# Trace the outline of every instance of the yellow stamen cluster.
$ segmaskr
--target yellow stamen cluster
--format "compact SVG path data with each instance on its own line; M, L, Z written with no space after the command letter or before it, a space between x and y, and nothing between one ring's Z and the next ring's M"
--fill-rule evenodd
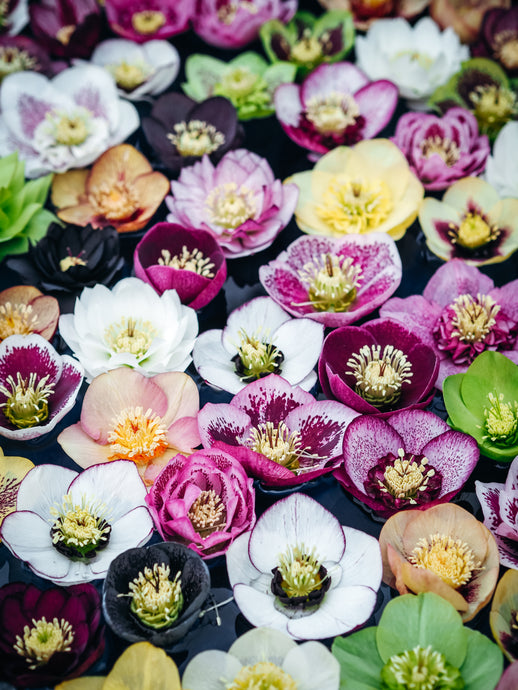
M167 429L163 423L162 418L149 409L144 412L143 407L127 407L110 423L111 429L107 438L111 448L110 460L121 459L131 460L138 464L147 464L154 458L162 454L168 446Z
M16 382L11 374L7 378L5 384L0 384L0 390L7 398L5 402L0 404L4 409L4 414L11 423L18 428L31 428L45 421L49 416L48 401L54 391L55 383L48 383L49 375L43 376L38 382L36 373L32 373L25 380L18 371Z
M399 458L395 460L394 465L388 465L384 473L384 481L379 481L379 487L382 492L391 494L396 498L400 498L408 499L411 505L417 503L414 497L417 493L427 490L428 480L435 475L435 470L427 468L428 460L425 456L417 463L411 455L409 459L405 459L405 451L399 448L398 452Z
M83 143L90 134L89 120L91 119L91 114L84 108L73 113L67 113L63 111L54 111L47 114L47 118L51 124L56 144L67 146L77 146Z
M516 30L509 29L501 31L494 36L492 41L495 56L503 65L509 71L518 69L518 36Z
M291 432L283 421L275 425L271 422L262 423L250 430L250 434L246 444L254 451L262 454L271 460L296 473L299 468L299 459L306 449L302 449L300 433L296 431Z
M355 265L350 257L341 257L324 253L320 257L306 263L298 273L301 281L308 289L309 303L303 303L293 303L294 306L303 306L310 304L317 312L346 312L356 298L357 288L360 283L361 267Z
M0 75L4 76L15 72L29 70L38 70L39 66L37 59L29 54L26 50L21 49L14 46L0 46Z
M354 97L350 94L333 91L323 96L315 96L309 99L306 104L306 117L315 127L320 134L342 134L350 125L354 124L360 113L360 109Z
M448 227L448 235L452 244L457 244L468 249L475 250L497 239L501 232L500 228L496 225L490 225L484 217L479 212L470 212L466 214L458 225L452 222Z
M488 393L489 406L484 409L485 422L484 427L487 434L482 438L489 439L496 444L503 445L510 445L516 442L518 434L518 403L516 400L511 402L504 402L504 396L502 393L496 396L492 393Z
M219 21L226 25L232 24L235 19L237 12L241 9L246 11L253 15L257 13L258 9L252 1L248 0L230 0L229 2L222 4L216 13Z
M182 610L184 601L181 586L181 570L176 573L174 580L169 580L170 570L169 565L155 563L152 568L146 567L128 585L130 592L125 595L118 595L131 597L130 609L144 625L157 629L161 629L171 626L178 618Z
M409 690L433 690L437 688L457 688L457 689L465 687L459 670L448 663L442 653L432 650L431 644L425 648L418 646L389 658L382 670L381 677L387 684L383 683L383 687L399 688Z
M149 35L158 31L166 22L166 17L162 12L154 10L145 10L136 12L132 15L131 22L134 30L143 35Z
M230 182L214 188L209 194L206 201L206 206L212 223L231 230L235 229L251 218L255 216L257 210L253 191L244 186L239 186L234 182Z
M456 589L468 583L471 579L474 571L481 568L481 564L476 558L470 546L459 539L455 540L449 535L436 533L427 538L420 538L408 559L414 566L432 571L447 584Z
M123 317L120 321L111 325L105 330L104 339L111 351L115 353L129 353L139 357L145 355L149 348L154 338L158 335L157 331L151 322L131 317Z
M77 266L86 266L87 262L81 258L80 254L76 256L72 256L70 249L68 249L69 255L66 257L60 260L59 264L61 272L65 272L72 267Z
M205 257L201 250L197 249L190 251L183 245L181 254L172 256L168 249L161 249L161 257L158 258L158 264L172 267L177 269L181 269L193 272L208 278L214 278L214 273L215 265L211 262L209 257Z
M74 502L71 494L65 494L61 506L50 508L50 514L54 519L51 531L52 541L55 546L69 547L83 555L106 545L111 532L111 528L106 519L106 505L99 503L90 503L83 497L80 504Z
M0 306L0 341L12 335L27 335L34 332L39 317L34 313L31 305L7 302Z
M469 98L473 105L474 109L474 114L482 130L489 128L495 127L499 128L512 119L516 114L518 110L517 96L511 89L494 84L479 85L469 94Z
M281 351L273 344L263 341L260 337L260 333L249 336L245 331L241 330L239 334L241 339L236 356L239 360L240 365L238 373L240 373L242 380L250 378L257 379L269 373L279 373L279 363L283 358Z
M174 133L168 133L167 138L182 156L196 156L200 157L204 154L209 154L215 151L225 143L225 136L212 125L204 121L196 120L192 120L188 122L181 122L174 125Z
M488 295L477 294L476 298L469 294L464 294L457 297L454 301L451 306L455 314L450 323L455 327L451 334L452 337L458 337L461 341L470 343L483 341L490 332L496 322L496 317L501 308L499 304Z
M321 589L323 581L320 576L320 571L322 563L316 555L314 546L310 551L303 543L301 545L289 546L284 554L279 555L279 564L278 568L282 576L281 586L288 597L304 597L309 595L313 591Z
M213 490L206 490L201 492L197 498L192 504L187 516L190 520L195 531L203 538L207 537L214 532L223 529L226 525L226 508L220 496Z
M17 635L13 648L19 655L25 657L29 669L34 670L48 663L52 656L57 652L71 652L75 635L72 625L64 619L59 620L55 618L47 623L46 617L37 620L32 620L32 627L24 626L23 636Z
M225 690L297 690L298 686L297 682L286 672L274 663L266 661L262 661L252 665L243 666L232 682L225 686Z
M115 221L129 218L139 208L141 201L137 192L125 179L119 177L119 179L100 183L88 194L88 201L93 208L96 214L103 216L107 219Z
M364 346L360 349L359 353L354 353L348 360L346 373L354 376L356 380L356 392L368 402L376 407L381 407L394 403L399 399L403 384L408 383L413 376L411 364L403 352L391 345L386 345L382 354L380 345Z
M295 61L302 64L306 64L310 65L321 58L323 53L322 45L325 41L324 36L320 37L320 41L313 37L310 27L303 30L301 38L291 47L291 60Z
M120 63L107 65L105 67L113 76L118 86L127 92L130 92L145 82L148 77L152 72L152 68L146 63L142 61L132 63L122 60Z
M459 147L453 140L435 135L436 136L431 136L422 141L420 145L424 157L428 159L431 155L436 154L440 156L448 167L452 166L459 160L460 154Z
M262 93L268 86L262 77L246 67L236 67L225 72L222 77L221 81L214 86L214 91L215 95L223 95L228 97L234 103L244 100L255 91L257 91L254 97L267 103L270 99L269 95Z
M56 34L56 38L62 45L67 46L70 42L72 36L76 29L76 25L71 24L69 25L65 25L59 28Z

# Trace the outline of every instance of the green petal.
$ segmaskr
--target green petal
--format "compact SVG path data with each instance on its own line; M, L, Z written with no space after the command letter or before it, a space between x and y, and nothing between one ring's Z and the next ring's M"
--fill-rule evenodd
M261 28L259 34L262 42L263 48L270 61L273 63L277 63L280 59L273 50L272 46L272 42L274 35L278 41L284 39L288 45L290 49L297 39L297 32L295 26L292 21L286 26L276 19L272 19L265 23Z
M495 687L503 671L503 662L504 658L502 653L498 646L481 633L477 631L465 627L465 635L467 639L467 650L464 662L460 668L465 685L466 690L487 690Z
M202 101L211 96L213 92L215 84L219 82L223 74L227 68L227 63L207 55L193 54L187 58L185 65L185 71L187 82L181 85L185 94L196 101Z
M260 76L263 75L268 67L268 64L262 56L252 51L248 51L240 55L239 55L228 63L227 67L231 69L241 68L249 70Z
M353 19L351 12L344 10L333 10L327 12L321 16L315 24L313 31L314 35L318 38L325 32L340 28L342 36L342 49L331 55L326 61L334 62L342 59L351 49L354 43L355 37L355 31Z
M381 686L381 670L383 666L383 662L378 654L376 642L376 628L370 627L352 634L347 637L336 637L332 646L332 653L339 662L341 667L340 690L379 690Z

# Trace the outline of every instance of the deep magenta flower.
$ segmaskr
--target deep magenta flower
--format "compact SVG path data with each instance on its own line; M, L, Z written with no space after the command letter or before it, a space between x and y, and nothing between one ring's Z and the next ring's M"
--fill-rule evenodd
M424 407L430 402L439 367L439 360L433 349L419 339L415 333L401 324L387 319L376 319L360 327L348 326L336 329L326 337L319 362L319 379L326 397L337 399L361 413L387 417L396 411Z
M224 553L238 535L252 528L255 522L255 496L252 479L249 479L243 467L229 447L228 451L217 448L196 451L188 457L178 455L171 459L155 480L146 499L147 504L157 528L163 539L184 544L205 558L211 558Z
M105 0L104 4L108 21L112 30L118 34L137 43L141 43L154 39L166 39L186 30L192 14L193 3L188 0Z
M351 422L345 431L343 447L344 464L333 473L345 490L385 519L399 510L421 508L450 501L460 490L469 477L479 458L477 443L471 436L451 429L443 420L430 412L416 409L397 412L387 420L364 414Z
M387 79L372 81L359 69L349 62L339 62L332 64L325 64L314 69L301 85L288 83L279 85L275 92L274 101L276 114L284 130L295 143L316 153L323 154L338 146L351 146L362 140L375 137L390 121L398 102L398 87Z
M455 181L465 177L478 175L483 172L490 150L489 141L487 135L479 135L477 120L471 112L463 108L453 106L441 117L432 114L417 112L406 113L401 116L396 127L395 136L390 139L404 152L412 170L421 181L426 190L444 190Z
M0 81L6 76L14 72L29 70L43 73L50 76L51 70L51 62L48 54L37 42L26 36L12 36L0 35Z
M511 75L515 76L518 72L518 56L516 48L518 37L518 5L509 8L495 7L487 10L483 16L477 41L471 46L472 56L487 57L497 62Z
M97 0L36 0L29 3L30 23L33 34L51 55L62 58L89 58L100 37L102 25L102 16L100 6Z

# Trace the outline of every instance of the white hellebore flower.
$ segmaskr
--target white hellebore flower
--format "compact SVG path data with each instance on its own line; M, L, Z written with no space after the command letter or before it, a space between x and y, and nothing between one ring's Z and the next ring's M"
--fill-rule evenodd
M67 68L49 81L44 75L31 71L19 72L5 77L0 88L0 155L4 156L18 150L20 156L25 162L25 172L28 178L38 177L51 172L63 172L72 168L81 168L90 164L109 148L124 141L139 126L139 117L135 106L119 98L114 79L103 68L91 65Z
M322 349L324 326L310 319L304 318L293 319L269 297L257 297L234 310L228 317L226 327L222 330L217 329L206 331L197 338L193 352L193 362L201 377L211 386L236 394L248 383L273 373L279 374L290 383L309 391L316 382L316 374L313 370Z
M252 530L239 536L227 550L227 569L235 600L244 615L253 626L267 626L286 632L295 639L322 639L344 634L363 624L370 616L374 608L382 574L381 554L377 540L361 531L341 525L335 517L315 500L303 494L294 494L278 501L261 516Z
M4 519L0 533L3 542L16 557L27 562L32 571L41 577L63 585L78 584L105 577L112 560L125 550L146 544L153 532L153 522L145 503L146 489L135 464L127 459L93 466L80 473L58 465L40 465L33 468L21 482L17 497L17 510Z
M485 170L483 177L488 182L496 189L501 197L505 197L518 198L518 156L516 155L518 150L518 122L512 121L506 124L500 131L493 145L493 153L488 157Z
M407 99L409 107L416 110L426 109L426 102L438 86L447 82L449 78L459 70L463 61L469 59L469 48L461 44L459 37L451 27L441 31L438 25L428 16L418 21L413 27L404 18L381 19L372 24L364 37L358 36L355 45L358 66L373 80L388 79L398 86L401 96Z
M340 681L340 666L338 661L322 643L314 641L305 642L299 645L286 635L278 631L267 628L257 628L249 631L237 639L230 648L228 653L218 650L202 651L190 661L185 670L182 680L182 686L191 690L222 690L248 688L263 688L293 690L338 690Z
M62 315L59 322L60 334L82 364L88 381L100 374L122 366L128 366L147 376L173 371L184 371L191 362L191 353L198 330L197 312L181 303L176 290L166 290L160 297L151 286L137 278L125 278L117 283L112 290L99 283L92 288L85 288L76 300L74 313Z

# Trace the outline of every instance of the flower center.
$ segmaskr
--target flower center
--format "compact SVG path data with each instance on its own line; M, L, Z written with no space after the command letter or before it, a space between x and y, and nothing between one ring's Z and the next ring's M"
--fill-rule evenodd
M160 265L169 266L177 269L181 269L193 272L208 278L214 278L214 273L215 265L211 262L209 257L205 257L200 249L194 249L191 253L186 246L183 246L181 255L176 255L172 256L169 250L165 249L161 249L161 256L157 262Z
M318 132L325 134L342 134L350 125L354 124L360 113L359 107L353 96L347 93L332 92L324 96L315 96L309 99L306 106L306 116L309 121L313 123Z
M76 25L72 24L70 25L66 25L61 27L56 33L56 39L66 47L69 43L72 35L76 29Z
M12 335L18 334L21 335L27 335L34 332L38 318L36 314L33 314L33 310L31 305L21 304L7 302L0 306L0 341Z
M214 532L225 528L227 517L226 508L220 496L213 490L206 490L201 492L197 498L192 504L188 513L188 517L192 524L194 529L203 539Z
M138 195L132 187L128 185L125 179L118 179L109 183L105 182L98 185L93 192L88 193L88 201L93 206L95 213L103 217L108 220L122 220L131 217L139 207L139 199Z
M484 408L484 413L485 421L484 428L487 433L483 438L488 439L500 446L510 446L515 444L518 439L518 401L504 402L504 395L500 394L496 396L492 393L488 393L489 406Z
M263 85L263 81L260 76L248 69L243 67L239 67L228 71L224 74L221 80L215 87L215 92L222 95L227 94L230 99L237 101L244 98L254 92L258 87Z
M319 257L305 264L298 274L301 281L308 289L309 302L301 303L291 303L295 306L305 306L309 304L318 312L342 312L347 311L356 298L357 293L356 289L360 283L361 267L353 265L353 258L327 254L323 254Z
M381 491L389 493L396 498L401 498L408 499L410 504L416 504L415 496L421 491L426 491L429 479L435 475L435 469L427 467L428 459L421 455L418 462L413 454L407 455L403 449L398 449L398 458L394 459L393 463L387 466L384 473L384 481L379 481L379 487Z
M321 43L315 38L312 35L311 29L305 28L301 39L294 44L291 50L291 59L299 63L304 64L308 63L311 64L320 59L323 53Z
M49 375L43 377L36 383L38 374L32 373L25 380L18 371L16 383L12 375L7 376L6 385L0 384L0 392L6 396L6 401L0 404L7 419L17 428L31 428L45 421L49 416L48 399L54 391L54 383L48 383Z
M241 381L245 383L264 377L271 373L281 374L281 365L284 359L284 355L274 344L262 341L257 335L249 336L243 329L240 333L241 340L237 353L232 359L235 366L235 370Z
M223 3L216 12L218 20L222 23L226 25L232 24L239 9L249 12L251 15L256 14L258 10L253 1L244 0L232 1Z
M177 572L173 580L169 580L170 570L169 565L155 563L152 568L146 567L128 585L130 591L127 595L121 594L117 596L131 596L130 609L143 625L157 630L169 627L177 620L182 610L184 602L180 579L181 571Z
M52 524L51 531L52 543L59 553L74 560L87 561L94 557L96 553L106 547L110 539L111 527L105 517L106 507L101 504L89 504L84 497L80 504L74 504L70 494L66 494L60 507L50 509L50 514L55 518Z
M374 406L380 408L391 405L397 402L401 394L402 385L409 382L412 377L412 366L403 352L391 345L386 345L381 355L381 345L366 345L361 348L359 353L354 353L347 362L348 369L344 373L353 375L356 379L356 392L368 402Z
M477 294L476 300L471 294L464 294L456 298L451 306L454 313L451 323L454 329L451 333L452 337L457 337L459 340L470 343L483 341L491 331L496 322L496 316L501 308L499 304L488 295Z
M291 432L282 420L276 427L273 422L260 423L258 426L251 429L246 445L256 452L296 473L299 468L299 459L305 449L301 448L301 437L298 431Z
M517 98L513 91L503 86L499 86L494 84L487 84L485 85L478 85L469 95L469 99L473 106L473 112L479 124L480 131L498 131L502 126L513 118L517 111Z
M131 21L133 29L137 32L144 35L153 34L166 24L166 17L162 12L153 10L143 10L145 11L135 12L132 16Z
M106 68L113 76L118 86L126 92L130 92L145 82L152 71L151 67L147 63L143 62L135 63L131 64L123 60L118 64L107 65Z
M262 661L252 665L244 666L239 672L231 683L224 686L226 690L297 690L298 684L291 676L274 663L266 661Z
M464 684L459 670L447 662L444 656L440 653L432 650L431 646L425 647L417 646L412 649L390 657L382 669L381 676L383 687L393 690L462 690Z
M113 353L129 353L139 357L144 356L148 351L153 339L159 334L151 322L131 317L123 317L120 321L111 325L105 330L104 339L106 343Z
M225 136L212 125L204 121L196 120L192 120L188 122L183 121L174 125L174 133L167 134L167 138L176 148L179 154L183 156L195 156L200 157L204 154L209 154L220 148L225 142Z
M392 211L393 206L389 188L383 180L366 182L361 180L352 180L342 175L338 175L323 194L322 203L316 207L316 213L323 221L329 223L336 234L361 233L372 231L384 222Z
M432 571L452 588L457 589L465 585L471 580L473 571L481 568L481 563L477 561L471 548L464 542L459 539L453 540L450 536L436 533L428 538L420 539L407 559L416 567Z
M156 457L162 454L168 446L167 431L161 417L154 413L149 408L144 414L143 407L128 407L121 411L119 415L110 424L112 429L108 435L108 441L111 447L110 460L124 459L131 460L138 464L147 464Z
M304 544L293 546L289 546L286 552L279 556L279 564L278 569L282 578L281 583L282 588L289 598L307 597L313 592L322 588L322 580L321 573L322 563L316 556L314 547L311 551L307 550Z
M70 652L75 635L72 625L64 619L59 620L55 617L51 622L47 622L46 617L36 620L32 620L33 627L24 626L23 636L17 635L13 648L19 655L25 657L29 669L34 670L48 663L56 652Z
M209 194L206 201L206 205L209 213L211 222L224 228L231 230L236 229L256 214L256 207L253 191L242 185L238 187L235 182L229 182L222 185L215 187Z
M67 146L75 146L83 143L89 134L89 130L88 123L90 116L83 112L77 112L74 114L59 113L58 112L48 117L52 122L54 129L54 135L56 144Z
M420 145L421 146L423 157L428 158L434 154L439 155L447 166L447 167L451 167L460 159L460 153L458 145L453 140L435 135L436 136L431 136L422 141Z
M86 266L88 262L81 258L81 254L85 252L82 250L77 256L73 256L70 249L71 248L67 248L68 256L60 260L59 264L61 272L65 272L71 268L75 266Z
M406 60L407 58L412 63L416 63L423 69L427 71L430 69L435 62L435 58L431 57L429 54L410 49L397 52L389 59L392 63L402 58ZM381 1L376 4L382 4Z
M477 249L497 239L500 234L500 229L495 225L491 226L481 214L477 212L468 212L464 216L459 226L450 222L448 234L453 244L457 244L468 249L473 250Z
M518 36L516 31L510 30L505 30L493 36L493 48L495 53L495 57L504 65L507 70L516 70L518 67Z
M39 69L39 64L36 58L30 55L26 50L22 50L16 47L9 47L0 47L0 79L9 74L20 71L29 70L33 70L34 71Z

